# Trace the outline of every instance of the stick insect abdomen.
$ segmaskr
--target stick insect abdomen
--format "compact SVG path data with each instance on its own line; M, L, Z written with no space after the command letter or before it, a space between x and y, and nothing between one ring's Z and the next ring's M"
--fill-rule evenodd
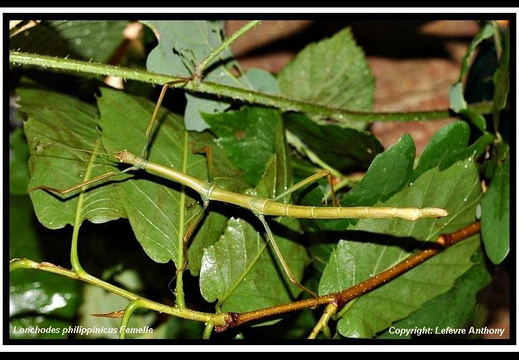
M135 169L143 169L180 183L191 188L199 193L204 201L219 201L234 204L249 209L257 215L278 216L283 216L301 218L326 219L363 218L401 218L411 221L415 221L421 218L434 218L443 217L448 214L446 210L438 208L420 208L412 207L406 208L384 207L326 207L306 206L287 204L270 199L236 193L222 189L211 183L194 178L170 168L157 164L148 162L143 158L124 150L114 154L121 162L133 165Z
M294 217L299 218L324 219L367 218L400 218L411 221L415 221L421 218L432 218L443 217L448 214L446 210L437 208L422 208L410 207L406 208L386 207L329 207L305 206L279 203L274 201L268 200L262 204L263 213L266 215Z

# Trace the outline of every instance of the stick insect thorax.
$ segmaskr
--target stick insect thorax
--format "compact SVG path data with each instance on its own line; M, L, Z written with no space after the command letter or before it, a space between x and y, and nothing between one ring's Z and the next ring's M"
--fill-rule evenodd
M445 209L429 207L425 208L409 207L405 208L389 207L344 207L336 206L324 207L287 204L266 198L236 193L221 188L214 184L190 176L168 167L150 162L139 156L124 150L113 153L120 162L131 165L136 170L141 169L187 186L199 193L203 201L217 201L229 203L251 210L255 215L280 216L302 218L325 219L358 218L400 218L411 221L415 221L422 218L439 218L449 215Z

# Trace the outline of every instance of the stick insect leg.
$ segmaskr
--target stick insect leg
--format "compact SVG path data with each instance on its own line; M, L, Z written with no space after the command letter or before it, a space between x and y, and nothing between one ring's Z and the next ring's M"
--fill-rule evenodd
M164 97L167 90L170 86L175 84L182 83L186 83L190 81L190 78L186 78L184 79L180 79L167 82L163 85L162 89L157 102L151 118L145 133L146 137L146 142L144 147L142 151L142 157L147 159L149 145L153 128Z
M213 183L214 178L213 176L214 172L213 159L212 150L210 146L204 146L200 149L196 149L192 148L192 152L195 153L201 153L205 154L207 162L208 172L208 181L209 183Z
M262 223L266 231L268 240L282 267L284 271L291 283L314 297L319 296L314 292L307 288L297 281L294 276L282 254L276 242L272 232L263 214L256 215Z
M184 265L176 272L183 271L187 267L188 261L188 245L191 237L194 232L203 218L207 209L209 204L209 200L203 200L203 208L196 214L189 227L186 231L183 237L183 239ZM193 153L204 153L207 159L208 173L208 179L211 184L213 181L213 164L212 151L209 146L205 146L201 149L196 149L192 148Z
M282 199L300 188L308 185L317 180L321 178L326 177L329 184L331 190L332 204L334 206L339 206L336 197L333 184L333 180L331 174L329 170L325 169L320 171L297 183L288 188L288 189L279 195L274 198L275 201Z
M29 193L38 189L60 194L65 195L71 192L96 183L105 180L114 176L122 174L131 171L138 169L135 167L131 167L119 172L110 172L103 174L81 183L75 185L65 189L59 189L46 186L42 185L28 189L27 192Z
M177 273L183 271L187 268L188 262L188 248L189 242L193 233L194 233L205 214L210 201L204 201L202 209L197 213L187 229L184 234L182 239L183 247L182 252L183 250L184 255L183 257L184 261L183 265L177 271Z

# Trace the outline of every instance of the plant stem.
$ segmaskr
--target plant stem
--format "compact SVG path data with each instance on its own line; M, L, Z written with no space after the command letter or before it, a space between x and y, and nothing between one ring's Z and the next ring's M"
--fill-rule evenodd
M34 269L57 274L82 281L91 284L132 301L138 301L135 306L171 315L190 320L198 321L212 324L217 326L221 326L232 321L231 319L226 319L232 315L223 313L219 314L206 313L185 308L173 307L158 303L148 299L139 296L133 293L106 282L91 275L87 274L78 274L73 271L69 270L47 262L40 263L27 259L12 259L10 262L10 271L22 269Z
M230 312L227 318L231 321L223 326L216 326L215 331L221 332L233 327L240 326L248 322L279 315L290 312L323 305L335 304L339 310L348 302L377 288L431 258L454 244L475 234L480 231L480 222L476 222L454 233L440 235L435 242L431 243L429 247L422 251L405 259L389 269L349 288L342 291L313 298L306 299L286 304L239 314ZM328 321L323 314L324 320Z
M20 52L10 51L10 64L15 65L29 65L58 71L79 73L92 75L113 76L154 84L163 84L173 81L179 81L171 86L174 87L182 86L185 90L197 93L214 95L247 103L273 107L285 111L296 111L311 114L317 114L323 117L328 124L333 123L345 126L350 126L369 123L377 121L414 122L447 118L452 116L451 111L447 110L412 112L395 112L391 113L379 112L355 112L287 98L282 96L253 91L248 89L233 87L206 81L194 82L182 77L152 73L139 69L132 69L104 64ZM492 103L482 103L468 107L479 114L487 114L491 112Z
M337 304L335 303L331 303L326 306L326 307L320 319L308 337L308 339L315 339L320 331L321 331L328 326L327 325L331 317L337 312L338 308Z
M123 316L121 323L121 327L119 330L120 339L124 339L126 335L126 330L128 326L131 317L136 310L142 307L142 305L140 299L138 299L130 302L126 308L125 308Z
M71 264L73 269L75 273L80 274L86 274L86 271L82 267L79 260L78 252L79 232L83 219L83 210L84 192L87 188L87 185L83 186L79 195L75 213L73 231L71 244L70 257ZM85 173L84 176L85 180L89 180L91 178L91 174L93 167L94 161L96 157L94 154L98 152L100 144L99 138L96 143Z
M197 66L193 77L198 81L202 79L203 73L211 61L229 46L238 38L253 27L259 24L262 21L256 20L249 22L237 31L231 36L227 38L223 41L221 45L216 48L204 59Z
M179 223L178 250L176 284L175 293L177 306L181 308L185 308L185 302L183 286L183 270L187 261L185 257L186 253L186 246L184 242L184 235L186 230L184 229L185 217L185 203L186 197L184 184L182 185L182 189L180 197L180 209L178 223ZM188 135L187 131L184 131L184 141L183 147L184 149L182 171L187 173L187 152L189 147L188 144Z

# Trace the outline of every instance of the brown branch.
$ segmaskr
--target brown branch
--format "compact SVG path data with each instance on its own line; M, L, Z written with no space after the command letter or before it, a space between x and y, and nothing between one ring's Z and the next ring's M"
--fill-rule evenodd
M411 256L387 270L347 289L334 293L290 303L253 311L242 313L230 313L226 318L227 323L222 326L216 326L214 331L221 332L230 328L240 326L248 322L282 314L307 308L314 308L318 306L333 303L339 308L343 306L349 301L377 288L431 258L454 244L475 234L480 231L480 222L478 221L462 229L452 233L440 235L435 242L430 244L426 249L416 254Z

